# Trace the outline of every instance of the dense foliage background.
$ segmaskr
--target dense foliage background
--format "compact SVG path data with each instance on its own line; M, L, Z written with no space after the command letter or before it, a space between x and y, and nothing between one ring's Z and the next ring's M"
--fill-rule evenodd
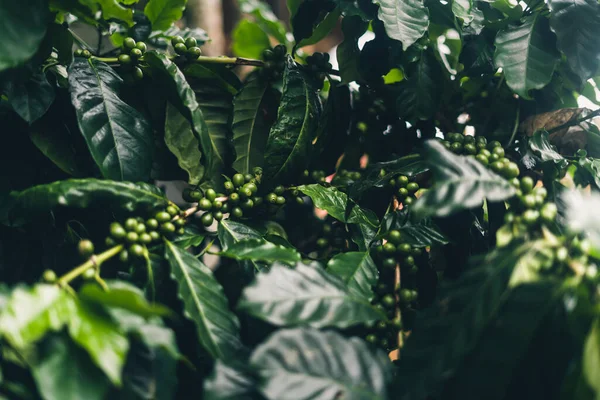
M594 399L600 396L600 323L598 262L600 255L600 132L593 121L599 105L600 4L593 0L510 1L506 0L287 0L291 21L279 21L265 2L238 0L243 17L233 31L232 57L202 56L202 46L210 39L202 29L178 26L187 0L0 0L0 121L4 138L0 155L0 398L13 399L444 399ZM332 54L307 51L340 25L344 38ZM185 187L168 198L162 185L184 181ZM97 43L90 43L89 32L97 32Z

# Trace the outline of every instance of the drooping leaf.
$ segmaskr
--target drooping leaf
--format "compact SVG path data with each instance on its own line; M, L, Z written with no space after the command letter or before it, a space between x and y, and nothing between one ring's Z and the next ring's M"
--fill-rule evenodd
M540 14L536 13L526 18L522 24L518 26L511 25L496 36L496 45L495 62L497 66L503 68L508 86L519 95L525 98L530 98L530 90L535 89L540 89L547 85L552 78L554 70L560 59L560 55L555 46L555 37L550 30L548 20Z
M218 155L218 151L209 133L206 122L195 94L193 90L188 83L185 76L173 62L164 54L153 51L148 51L144 56L145 61L151 66L156 73L155 76L160 84L166 91L169 100L189 121L200 143L205 174L210 176L214 172L220 169L222 162Z
M359 80L361 78L359 70L359 61L360 51L358 45L358 40L365 32L369 25L356 15L351 17L345 17L342 21L342 31L344 35L344 41L338 45L336 52L342 83L347 83Z
M542 162L551 162L558 165L564 167L567 165L567 161L556 149L550 142L548 132L543 130L539 130L534 133L529 139L529 146L533 153L540 158Z
M247 83L235 98L234 102L232 127L233 135L233 142L236 153L236 159L233 163L233 167L239 172L245 174L250 173L253 167L262 166L264 158L264 153L267 141L269 128L266 122L264 113L262 109L266 103L265 96L268 96L270 91L268 82L260 79L254 79Z
M265 154L265 165L263 169L263 181L272 185L290 178L303 169L307 165L312 136L317 125L321 109L321 103L311 78L294 62L288 54L286 61L282 99L279 107L277 120L271 129L267 142Z
M438 142L432 140L426 144L426 157L434 176L434 185L421 196L412 207L412 211L420 217L433 216L447 216L459 211L475 207L482 204L484 200L495 201L505 200L515 195L515 189L507 180L492 172L486 167L473 158L455 155Z
M204 390L203 395L206 400L251 400L255 399L256 392L254 380L239 369L227 364L219 359L215 364L214 368L211 374L204 382Z
M239 22L233 32L233 38L232 51L236 56L257 59L261 59L264 50L271 48L270 40L266 32L261 28L259 24L245 19Z
M377 284L379 273L375 264L368 252L350 252L339 254L330 259L327 265L327 272L339 276L347 286L349 290L353 295L362 297L370 301L374 296L372 288Z
M435 304L418 315L414 328L402 350L396 384L402 398L424 398L431 394L436 393L457 368L466 361L480 341L486 329L493 329L494 324L502 322L502 316L498 313L502 306L508 302L515 290L521 287L510 288L509 283L515 266L521 257L528 254L530 247L527 243L519 246L515 245L495 250L484 258L473 260L472 265L457 281L448 281L439 291Z
M557 37L559 49L567 56L567 60L572 70L584 81L596 75L600 58L600 44L595 38L595 32L600 31L600 4L592 0L577 0L573 1L561 0L552 0L547 3L551 11L550 18L550 25Z
M109 388L109 382L100 370L92 362L88 354L72 342L67 336L59 335L48 337L42 344L39 353L31 367L33 376L37 386L45 400L76 400L80 399L103 400Z
M165 256L171 267L171 276L177 282L179 296L183 302L186 317L193 321L196 328L196 333L200 344L213 358L224 359L235 358L241 346L239 339L239 323L237 317L229 309L228 301L219 282L215 279L210 269L195 257L186 251L167 241L165 245Z
M274 262L278 261L283 263L292 264L301 260L301 256L297 251L280 245L274 244L263 239L245 239L229 245L227 251L221 252L220 255L225 257L232 258L239 260Z
M54 123L46 121L42 119L32 126L29 136L33 144L49 159L64 172L75 177L80 177L85 175L85 168L79 160L76 154L76 151L73 145L74 140L73 135L78 133L70 131L64 121Z
M258 372L261 379L260 390L268 399L323 400L341 398L351 400L383 400L388 398L387 386L392 377L391 365L383 352L374 350L358 338L346 338L335 332L325 332L309 329L295 329L291 330L281 330L270 336L268 340L257 348L251 356L250 363Z
M173 105L167 103L165 122L165 130L164 139L165 143L169 149L177 159L180 167L187 172L189 177L188 183L195 185L199 183L204 173L204 168L201 163L201 153L199 149L199 142L193 131L189 122Z
M422 37L427 30L429 25L429 13L422 0L410 0L406 1L386 0L378 0L380 7L378 14L379 19L384 23L385 29L389 37L402 42L403 49L405 50Z
M50 14L48 6L45 0L27 0L23 2L3 1L0 5L0 32L2 32L2 38L0 41L0 71L19 66L31 58L37 51L46 33L48 23Z
M10 104L15 111L27 122L31 124L44 115L55 99L55 91L46 78L46 75L41 70L36 72L26 81L10 82L6 91Z
M406 209L387 213L382 222L382 232L388 232L391 230L400 230L403 242L409 243L411 246L419 248L437 245L443 245L448 244L449 240L434 223L431 219L425 219L418 221L412 221L411 215Z
M187 0L150 0L146 5L144 9L144 13L150 21L152 26L152 30L159 31L167 30L173 23L181 18L187 2Z
M396 107L400 115L410 121L414 121L430 119L435 114L440 98L440 82L441 70L438 61L428 52L422 52L420 57L416 62L409 65L405 72L405 79L399 83L399 90Z
M273 264L268 272L257 275L254 282L245 288L238 304L238 309L255 317L280 326L310 326L318 328L330 326L343 328L362 323L372 323L381 319L386 319L385 314L371 305L369 301L362 297L358 297L349 291L342 280L336 276L329 274L319 266L297 263L293 269L279 264Z
M102 306L112 308L120 308L141 316L147 318L153 316L164 316L170 313L169 309L161 305L149 303L146 299L143 292L137 287L123 281L114 280L116 281L106 281L109 289L107 292L96 284L85 284L79 291L79 296L83 301Z
M168 202L163 193L155 186L143 183L116 182L107 180L87 179L72 179L44 185L34 186L24 191L11 194L12 200L12 206L8 212L7 218L14 225L20 225L50 213L54 209L60 207L86 208L96 205L100 205L131 212L137 210L154 210L165 206Z
M116 180L135 181L148 181L152 164L152 129L143 115L120 99L118 95L122 80L111 67L104 63L93 59L77 58L69 68L69 80L72 103L76 111L79 126L94 159L105 178Z

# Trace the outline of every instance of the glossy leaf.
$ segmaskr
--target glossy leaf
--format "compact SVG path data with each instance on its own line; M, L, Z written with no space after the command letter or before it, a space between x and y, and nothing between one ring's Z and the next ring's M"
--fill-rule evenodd
M543 130L539 130L532 135L529 140L529 146L536 156L540 158L542 162L551 162L558 165L562 166L566 166L567 161L556 149L550 142L548 132Z
M462 210L473 208L483 204L484 199L491 201L498 201L505 200L515 195L515 188L505 179L494 173L473 158L455 155L438 142L431 141L426 144L426 159L430 166L434 176L434 185L421 196L413 205L412 210L419 217L434 216L447 216Z
M0 71L19 66L31 58L37 51L46 33L48 23L50 19L50 13L46 1L42 0L27 0L23 2L3 1L0 5L0 32L2 32L2 38L0 41Z
M262 237L261 233L255 229L240 222L233 221L228 219L220 221L217 232L218 234L219 240L224 251L228 251L230 247L241 241L251 239L261 239Z
M8 85L7 92L9 103L15 111L27 122L31 124L37 120L45 114L55 98L55 91L46 78L46 75L41 71L37 71L27 81L21 82L13 82Z
M123 6L119 0L82 0L79 1L92 10L93 14L100 11L104 20L108 20L112 19L121 20L131 27L134 23L133 16L133 9Z
M399 114L410 121L427 120L433 116L440 100L440 94L439 90L441 71L438 61L428 52L423 52L420 57L416 62L409 65L405 72L405 79L399 85L399 93L396 106Z
M239 323L237 317L229 310L228 301L219 282L215 279L210 269L191 254L167 241L165 245L165 256L171 267L171 276L178 286L178 294L183 303L186 317L194 323L199 343L213 358L224 359L235 357L241 345L239 341Z
M257 347L250 359L250 364L257 370L261 379L260 390L268 399L295 400L324 400L338 398L353 400L383 400L388 398L386 385L392 380L392 366L383 352L372 349L364 342L357 338L347 338L335 332L324 332L308 329L294 329L292 330L281 330L270 336L266 342Z
M592 0L577 0L573 1L561 0L553 0L548 2L551 11L550 18L550 26L556 34L558 42L558 47L567 57L568 64L583 82L596 75L600 58L600 44L595 38L596 34L600 29L600 4Z
M167 103L165 122L165 130L164 139L165 143L169 149L177 159L180 167L187 172L189 177L188 183L195 185L199 183L204 173L204 168L201 163L201 159L202 155L199 149L199 142L193 131L189 122L173 105Z
M115 71L105 63L91 59L77 58L69 68L69 80L72 103L76 111L79 126L94 159L105 178L114 180L141 181L149 180L152 163L152 129L143 115L121 100L118 95L122 81Z
M318 43L320 41L326 37L336 25L341 15L341 10L336 7L332 11L327 13L323 19L315 26L310 36L300 40L296 47L300 48Z
M109 382L100 370L92 362L88 354L70 340L67 336L59 335L49 337L44 341L38 355L31 368L37 386L45 400L77 400L81 399L98 400L104 399L109 387Z
M257 275L254 282L245 288L238 304L238 309L255 317L279 326L297 326L301 325L319 328L326 327L334 327L343 328L362 323L369 324L386 317L384 313L371 305L369 301L362 297L358 297L349 291L342 280L336 276L329 274L319 266L297 263L295 267L291 268L278 264L272 265L269 272Z
M378 14L379 18L384 24L387 35L391 38L402 42L403 49L405 50L422 37L427 30L429 25L429 13L422 0L410 0L406 1L386 0L378 0L380 7Z
M178 246L185 249L198 246L203 242L206 237L206 232L202 230L194 225L189 224L184 227L184 233L173 238L172 242Z
M241 20L233 31L233 40L232 51L236 56L257 59L261 59L263 51L271 48L270 40L267 34L257 23L246 20Z
M244 174L250 173L253 167L263 166L264 154L269 133L269 128L266 122L262 108L265 103L265 96L268 96L270 91L268 82L260 79L254 79L247 83L234 100L232 129L233 133L233 142L236 153L236 159L233 163L233 167L239 172Z
M181 18L187 2L187 0L150 0L146 5L144 9L144 13L148 18L152 25L152 30L159 31L167 30L173 23Z
M388 232L391 230L398 230L402 233L402 241L411 244L411 246L419 248L437 245L445 245L450 241L430 219L425 219L418 221L413 221L410 213L404 209L386 214L382 222L382 232Z
M352 294L356 296L362 297L370 301L374 296L372 288L377 284L379 273L375 264L368 252L349 252L339 254L330 259L327 265L327 272L341 278L344 282Z
M263 170L263 181L267 182L272 185L278 182L287 180L303 169L307 163L312 136L317 125L321 109L321 104L313 82L293 60L290 56L287 56L283 82L284 80L282 99L279 107L277 120L271 129L268 137L265 154L265 164Z
M293 264L301 259L300 254L294 250L280 245L274 244L263 239L245 239L229 245L227 251L221 252L220 256L242 260L273 262L279 261L283 263Z
M16 192L12 194L12 206L8 213L8 219L14 225L20 225L50 213L53 209L63 207L71 207L84 209L96 205L107 206L126 211L132 212L138 210L154 210L165 206L168 202L163 193L155 186L143 183L116 182L107 180L87 179L73 179L71 180L59 181L45 185L34 186L22 192Z
M550 29L547 19L539 14L535 14L526 18L520 26L510 26L497 34L495 43L496 47L495 62L498 67L502 67L509 87L523 98L530 98L530 90L535 89L540 89L547 85L552 78L554 70L560 59L560 55L555 46L555 38Z
M336 52L342 83L347 83L357 81L361 78L359 70L359 61L360 51L358 45L358 40L365 32L369 25L356 15L351 17L345 17L342 21L342 31L344 35L344 40L338 46Z
M149 303L146 299L143 292L135 286L122 281L107 281L108 291L104 290L95 283L84 285L79 291L79 296L83 301L102 306L112 308L120 308L141 316L146 318L154 316L164 316L170 313L169 309L161 305Z
M199 141L204 162L205 174L210 174L219 169L221 165L221 161L218 157L218 151L209 133L206 122L195 94L193 90L188 83L185 76L173 62L164 54L153 51L149 51L144 56L145 61L154 69L158 81L165 90L169 100L189 121Z
M473 21L474 17L471 12L473 5L473 0L454 0L452 3L452 10L455 16L459 18L463 21L464 25L469 25Z

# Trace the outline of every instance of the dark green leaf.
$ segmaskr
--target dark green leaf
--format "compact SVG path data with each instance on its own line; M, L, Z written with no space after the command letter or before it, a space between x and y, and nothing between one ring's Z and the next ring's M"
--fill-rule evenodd
M239 260L263 261L270 262L274 262L279 261L283 263L293 264L301 259L300 254L295 250L279 245L274 244L263 239L244 239L228 246L227 251L219 253L222 256Z
M567 56L567 60L572 70L584 81L596 75L600 61L600 43L596 39L596 34L600 29L600 4L593 0L552 0L548 2L551 11L550 20L550 26L557 36L559 49Z
M269 272L257 275L254 282L245 288L238 304L238 309L255 317L280 326L292 326L305 325L318 328L330 326L341 328L363 323L369 324L386 318L384 313L371 305L369 301L362 297L358 297L349 291L342 280L336 276L329 274L319 266L308 266L298 262L295 267L291 268L278 264L272 265Z
M155 76L162 87L164 87L170 102L178 108L179 112L187 118L200 142L200 147L203 157L205 170L205 174L209 175L221 168L221 161L218 156L218 151L209 133L209 131L195 94L193 90L188 83L185 76L173 62L164 54L153 51L149 51L144 55L145 60L153 69L156 73Z
M187 224L184 229L184 233L173 238L172 242L178 246L182 248L187 249L190 247L195 247L200 245L204 240L206 236L206 232L191 224Z
M266 147L263 180L273 185L280 181L284 181L294 176L307 165L312 137L316 128L321 110L321 105L316 88L312 80L293 60L291 56L287 56L284 77L283 93L277 119L269 134Z
M46 75L40 70L34 73L27 81L11 82L6 89L6 93L9 99L9 103L15 111L27 122L31 124L37 120L45 114L55 98L55 90L46 79Z
M146 318L153 316L162 316L170 314L170 310L162 305L150 304L146 299L143 292L135 286L125 282L116 280L106 282L108 286L109 290L105 290L95 283L85 284L79 291L79 296L83 301L111 308L121 308Z
M233 32L233 38L232 51L236 56L257 59L261 59L264 50L271 48L270 40L267 34L257 23L246 20L241 20Z
M377 284L379 273L375 264L368 252L349 252L339 254L330 259L327 265L327 272L339 276L347 286L351 294L358 297L362 297L370 301L373 297L373 292L372 287Z
M239 323L237 317L229 310L228 301L219 282L215 279L210 269L188 252L167 241L165 245L165 256L171 267L171 276L177 282L179 296L183 302L186 317L193 321L196 329L199 342L206 351L214 358L224 359L235 358L241 346L239 339Z
M409 213L404 209L402 210L389 213L384 217L382 224L382 231L387 232L391 230L399 230L402 235L403 241L417 248L446 244L450 241L430 219L426 219L418 221L412 221Z
M442 73L438 61L428 52L422 52L420 57L416 62L409 65L405 72L405 79L399 83L399 94L396 106L399 114L410 121L414 121L430 119L436 112L441 95L440 92L440 77Z
M386 385L392 380L392 370L390 362L382 351L375 351L359 338L346 338L335 332L323 332L309 329L279 330L253 352L250 362L251 366L257 370L261 378L260 391L269 399L316 400L342 399L353 400L383 400L388 398Z
M147 16L151 23L153 31L163 31L168 29L173 23L181 18L186 5L187 0L150 0L146 5L144 9L144 14Z
M165 143L169 149L177 159L180 167L187 172L189 177L188 182L193 185L198 184L204 174L204 168L201 163L201 153L199 149L199 142L188 120L171 104L167 103L165 122L165 130L164 139Z
M50 14L46 0L25 0L24 2L4 1L0 2L0 32L2 32L2 38L0 41L0 71L19 66L31 58L37 51L46 33L48 23Z
M365 32L369 24L365 22L359 17L355 16L350 17L345 17L342 21L342 31L344 35L344 41L338 45L336 52L342 83L347 83L360 80L359 65L359 61L360 51L358 45L358 40Z
M496 47L495 60L496 65L503 68L507 83L510 88L522 97L530 99L529 91L533 89L540 89L547 85L552 78L554 70L560 59L560 55L555 46L555 36L550 30L547 18L538 13L527 17L521 25L517 26L512 25L497 34L495 43Z
M104 20L117 19L126 22L130 26L134 25L133 14L133 10L127 7L123 7L118 0L79 0L91 9L93 13L102 12L102 17Z
M473 5L473 0L452 0L452 10L455 16L459 18L463 21L464 25L469 25L473 21L474 17L471 12Z
M143 183L116 182L112 181L91 179L57 181L51 184L35 186L21 192L12 193L13 205L7 216L12 224L19 225L43 216L58 207L71 207L83 209L94 206L110 206L114 208L131 212L138 210L154 210L165 206L168 202L163 193L155 186Z
M380 20L384 23L386 32L390 38L398 40L402 43L403 49L405 50L422 37L427 30L429 25L429 13L422 0L410 0L406 1L386 0L378 0L380 7L378 15Z
M556 149L550 142L548 132L543 130L537 131L529 138L529 146L536 156L537 156L544 162L551 162L558 165L566 166L567 161Z
M329 12L314 28L310 36L299 41L296 47L299 48L306 46L312 45L317 43L326 37L337 24L341 14L340 8L336 7L333 11Z
M281 21L276 16L271 9L270 6L260 0L239 0L238 3L242 12L253 16L256 23L260 25L263 30L269 35L275 38L278 42L286 45L289 41L286 33L286 29Z
M38 355L30 367L37 386L45 400L103 400L109 388L109 382L100 370L92 362L88 354L70 340L67 336L49 336L41 345Z
M84 175L84 167L82 167L73 144L75 140L73 136L75 133L70 132L65 122L61 121L56 123L42 120L32 126L29 136L33 144L49 159L63 171L72 176L79 177Z
M252 379L239 369L229 365L219 359L215 364L212 374L204 381L204 391L203 395L206 400L256 400L255 383Z
M494 173L478 161L473 158L455 155L444 147L440 142L431 141L426 144L426 157L434 176L434 185L421 196L414 204L412 210L415 214L421 217L432 216L447 216L462 210L473 208L483 204L484 199L491 201L499 201L507 199L515 195L515 188L505 179Z
M118 96L122 80L111 67L106 64L93 59L77 58L70 67L69 79L72 102L77 114L78 124L93 157L105 178L116 180L141 181L149 180L152 163L152 129L143 115L121 100Z
M233 133L233 142L236 153L236 159L233 163L233 167L239 172L245 174L250 173L254 167L263 165L264 153L268 136L268 128L262 108L266 103L263 99L270 94L270 90L268 82L260 79L253 79L245 85L236 97L234 101L232 129Z
M241 241L251 239L258 239L262 238L261 233L253 228L239 222L233 221L228 219L224 219L219 223L217 232L218 233L219 240L224 251L226 251L232 246Z
M240 80L232 70L222 65L215 65L194 63L185 67L183 71L190 84L195 91L197 95L201 94L205 92L204 87L206 85L214 87L218 87L225 90L232 95L236 95L243 86Z

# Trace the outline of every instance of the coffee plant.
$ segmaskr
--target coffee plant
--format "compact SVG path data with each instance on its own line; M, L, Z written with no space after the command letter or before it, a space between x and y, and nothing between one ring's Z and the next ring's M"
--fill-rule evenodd
M0 399L293 399L442 399L600 399L600 135L592 119L600 113L581 106L600 103L600 4L593 0L374 0L288 0L290 24L278 20L265 2L238 0L243 17L233 33L232 57L203 56L206 32L174 24L182 17L186 0L0 0L0 121L4 141L0 149ZM333 54L308 51L340 23L344 38Z

